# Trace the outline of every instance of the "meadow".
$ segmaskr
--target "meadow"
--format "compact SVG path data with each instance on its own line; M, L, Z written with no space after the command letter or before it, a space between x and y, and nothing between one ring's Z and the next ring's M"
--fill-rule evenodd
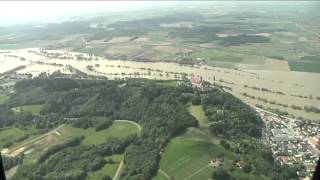
M29 127L25 129L22 129L14 127L9 127L0 130L0 148L3 148L3 146L9 143L13 145L12 146L23 143L25 141L36 136L38 133L39 135L39 130L38 130L34 127Z
M5 95L1 95L0 98L0 104L2 104L6 102L10 97L10 96Z
M188 109L191 114L199 121L199 126L202 127L206 126L206 125L208 122L207 117L206 117L202 107L201 105L190 105Z
M84 144L99 144L107 141L109 139L107 138L115 137L120 138L125 137L132 134L137 134L139 131L137 127L133 124L126 122L119 122L115 121L109 128L99 131L95 131L95 128L88 128L86 129L76 128L70 125L66 125L60 130L59 130L61 133L63 138L69 138L77 136L83 136L85 137L83 141L81 142Z

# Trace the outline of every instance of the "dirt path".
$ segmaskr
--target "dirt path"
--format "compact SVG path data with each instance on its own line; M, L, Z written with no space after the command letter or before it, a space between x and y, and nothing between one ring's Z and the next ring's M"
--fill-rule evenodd
M165 172L161 169L159 169L158 172L165 176L168 180L171 180L170 176Z
M118 180L120 175L120 171L121 171L123 165L123 161L121 161L119 166L118 167L118 168L115 175L114 174L113 180Z
M19 151L22 151L22 153L25 148L24 146L26 146L35 142L53 133L56 133L57 131L58 130L64 126L64 124L63 124L49 132L38 137L22 144L18 146L14 147L11 150L10 148L6 154L10 156L15 156L20 154L21 152Z
M134 125L138 128L139 132L141 132L142 128L139 124L133 121L127 120L114 120L117 122L126 122L130 123Z
M208 167L209 167L209 164L206 165L197 171L185 178L184 180L190 179L190 178L199 173Z

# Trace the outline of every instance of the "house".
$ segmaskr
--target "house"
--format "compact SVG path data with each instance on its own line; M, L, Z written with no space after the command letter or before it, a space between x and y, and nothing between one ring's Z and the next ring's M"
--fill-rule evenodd
M239 161L235 164L241 169L243 168L245 163L243 162L245 161Z
M202 88L203 82L202 77L198 75L199 76L192 75L191 80L191 85L194 87L198 88Z
M213 167L218 167L222 164L222 160L218 158L214 159L213 158L210 162L210 166Z
M311 138L309 141L308 141L311 146L316 149L317 149L317 148L320 144L320 138L316 137Z

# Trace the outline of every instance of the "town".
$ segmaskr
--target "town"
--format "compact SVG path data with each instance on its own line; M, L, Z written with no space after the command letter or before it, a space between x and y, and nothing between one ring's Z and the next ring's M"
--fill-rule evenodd
M270 146L274 157L282 164L294 165L301 165L301 170L297 172L300 178L306 180L311 179L318 159L320 154L320 125L316 123L308 122L296 119L279 116L276 114L265 111L259 108L255 108L260 115L265 124L265 128L263 134L263 142Z

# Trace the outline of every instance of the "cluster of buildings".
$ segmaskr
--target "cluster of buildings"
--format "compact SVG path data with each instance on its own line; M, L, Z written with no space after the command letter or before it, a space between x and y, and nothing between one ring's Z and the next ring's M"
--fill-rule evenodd
M302 165L301 171L300 169L297 173L301 179L311 179L316 165L320 155L320 124L313 123L289 118L276 116L262 111L258 111L261 117L265 123L265 127L263 134L263 141L271 147L272 152L274 156L281 164L295 165Z

